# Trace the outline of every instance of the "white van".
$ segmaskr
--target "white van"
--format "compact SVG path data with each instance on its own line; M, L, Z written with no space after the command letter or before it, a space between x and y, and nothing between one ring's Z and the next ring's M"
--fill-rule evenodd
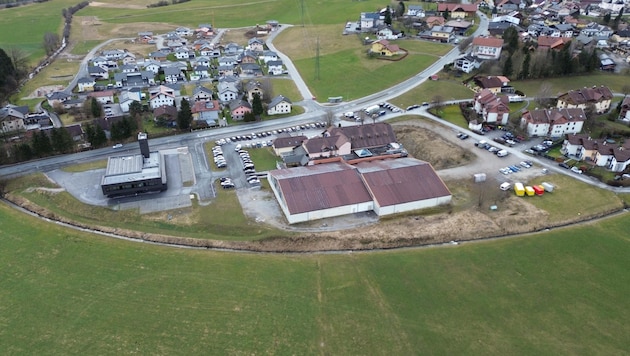
M507 190L511 189L511 183L507 182L505 182L500 185L500 189L503 191L507 191Z
M504 150L501 150L496 153L496 155L499 157L504 157L508 155L508 151Z

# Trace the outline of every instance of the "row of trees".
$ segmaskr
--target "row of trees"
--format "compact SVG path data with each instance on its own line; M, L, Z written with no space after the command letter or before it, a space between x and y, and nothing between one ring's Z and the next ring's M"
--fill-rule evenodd
M504 50L499 61L487 61L482 64L481 72L493 75L502 75L519 79L536 79L589 73L599 68L600 61L596 47L592 45L577 50L577 43L571 41L564 44L561 50L536 50L536 44L532 42L521 43L518 38L518 31L511 26L504 33Z
M0 164L13 163L30 160L36 158L40 158L58 154L65 154L73 151L74 147L74 142L69 132L63 128L53 128L49 134L44 131L38 131L33 133L30 142L25 142L11 146L0 147ZM2 152L7 150L10 152Z
M24 52L17 48L9 48L6 53L4 49L0 48L0 104L3 105L14 91L18 88L21 81L27 77L29 68L28 60Z

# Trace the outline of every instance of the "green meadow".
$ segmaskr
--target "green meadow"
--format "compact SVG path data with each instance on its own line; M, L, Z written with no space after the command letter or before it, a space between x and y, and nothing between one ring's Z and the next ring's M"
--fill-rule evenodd
M264 354L477 354L481 355L558 354L610 355L627 353L630 313L626 299L630 291L630 240L627 236L630 220L625 215L596 224L523 237L455 246L372 253L325 255L267 255L226 253L170 248L117 240L70 230L33 218L0 204L0 257L4 263L0 273L0 304L2 320L0 339L5 354Z

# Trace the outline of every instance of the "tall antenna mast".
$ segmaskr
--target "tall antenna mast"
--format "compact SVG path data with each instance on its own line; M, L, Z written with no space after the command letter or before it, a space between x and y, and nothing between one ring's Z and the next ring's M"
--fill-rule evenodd
M301 0L301 11L302 27L306 26L305 25L304 14L304 0Z

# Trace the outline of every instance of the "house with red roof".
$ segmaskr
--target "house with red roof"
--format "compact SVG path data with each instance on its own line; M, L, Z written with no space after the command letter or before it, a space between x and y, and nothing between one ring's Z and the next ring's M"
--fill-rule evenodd
M503 39L492 37L475 37L472 42L472 46L471 55L477 57L481 59L499 59L501 54L502 48L504 42Z
M553 108L551 109L544 109L525 111L522 116L521 121L521 128L525 128L530 137L560 137L567 134L580 133L583 127L586 117L584 110L580 108L562 109Z
M474 17L476 12L478 9L478 4L468 4L446 3L438 3L438 12L443 13L448 13L450 18L460 18L462 19L468 17Z
M508 96L499 96L487 89L484 89L475 94L473 105L475 112L483 118L484 123L487 123L501 125L505 125L508 123L510 110L508 105L509 101Z
M607 112L610 108L613 97L612 91L607 86L594 86L590 88L584 88L576 90L572 90L566 93L562 94L558 97L557 106L559 108L578 108L585 109L589 106L594 106L595 112L599 114Z

